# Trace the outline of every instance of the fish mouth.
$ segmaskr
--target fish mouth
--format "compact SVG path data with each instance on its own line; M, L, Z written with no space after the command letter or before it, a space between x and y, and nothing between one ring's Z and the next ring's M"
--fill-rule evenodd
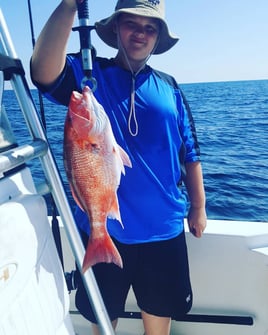
M82 91L83 95L86 94L90 93L89 94L91 93L91 88L90 90L89 86L85 85L87 86L84 86Z

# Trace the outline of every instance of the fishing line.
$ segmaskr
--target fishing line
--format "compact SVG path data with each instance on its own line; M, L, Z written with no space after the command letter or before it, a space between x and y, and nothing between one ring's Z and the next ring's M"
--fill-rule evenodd
M35 46L35 38L33 21L31 5L31 1L29 0L28 1L28 6L29 20L31 33L32 45L33 50ZM44 129L46 129L46 122L44 106L43 99L40 91L38 90L39 103L40 107L40 114L43 126L44 126Z

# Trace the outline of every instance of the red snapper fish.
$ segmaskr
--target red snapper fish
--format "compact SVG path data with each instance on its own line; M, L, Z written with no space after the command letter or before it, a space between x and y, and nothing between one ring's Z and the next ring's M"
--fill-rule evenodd
M90 234L82 267L83 272L93 265L102 262L110 263L112 262L122 268L123 266L121 257L107 231L106 226L107 217L117 219L122 225L117 196L117 191L120 181L121 173L125 174L125 170L124 165L131 167L131 162L126 152L116 143L108 117L103 108L97 101L89 87L85 86L81 94L73 90L71 97L65 122L64 133L64 164L73 197L80 208L87 213L90 224Z

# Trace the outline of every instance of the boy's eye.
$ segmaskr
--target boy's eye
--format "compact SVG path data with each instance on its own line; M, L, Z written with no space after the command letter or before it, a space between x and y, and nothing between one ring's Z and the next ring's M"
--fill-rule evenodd
M122 24L126 26L125 27L131 30L133 30L137 29L137 27L136 23L135 23L131 21L122 22L124 23Z
M147 34L153 35L158 33L158 30L152 26L148 26L150 25L146 26L145 26L144 30L145 30Z
M132 31L141 31L148 35L154 35L158 33L158 29L151 25L147 25L143 26L132 21L124 21L120 24L125 28Z

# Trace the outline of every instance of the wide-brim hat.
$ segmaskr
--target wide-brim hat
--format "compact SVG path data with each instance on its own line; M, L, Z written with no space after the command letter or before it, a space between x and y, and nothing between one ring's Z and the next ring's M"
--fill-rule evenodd
M161 22L161 26L159 34L158 43L156 47L153 52L155 54L160 54L165 52L174 46L178 42L179 38L170 32L167 25L165 21L165 7L164 0L119 0L115 8L115 12L111 16L100 21L95 23L96 31L100 38L108 45L114 48L118 49L117 35L114 29L114 25L115 21L119 14L124 13L148 17L157 19Z

